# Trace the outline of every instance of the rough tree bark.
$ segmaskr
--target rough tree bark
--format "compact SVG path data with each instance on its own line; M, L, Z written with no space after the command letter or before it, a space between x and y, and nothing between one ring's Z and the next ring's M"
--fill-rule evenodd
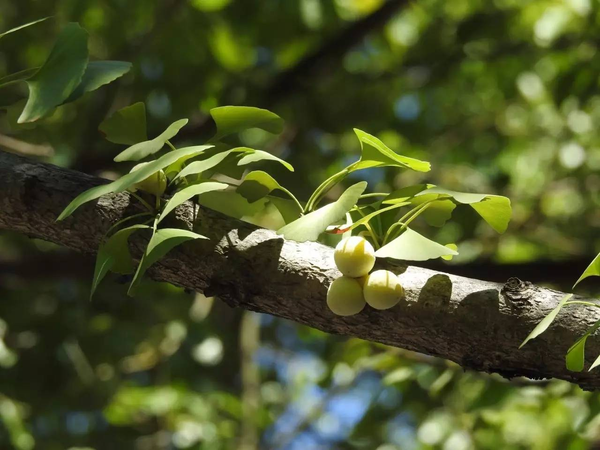
M298 243L285 240L272 231L258 228L207 209L202 209L197 231L209 237L210 241L197 241L174 250L147 272L152 278L220 297L231 306L274 315L305 324L329 333L348 335L449 359L469 369L498 373L507 377L558 378L574 382L586 389L600 388L600 371L574 373L566 370L564 360L566 349L600 316L595 308L573 307L565 309L547 332L519 351L518 346L533 328L563 297L564 293L532 286L520 291L513 286L466 278L380 260L377 266L398 272L406 291L406 300L388 311L377 311L368 307L356 316L344 318L333 315L326 306L326 290L331 281L340 275L333 263L332 249L317 243ZM0 229L14 231L56 243L81 252L94 253L105 231L122 216L140 210L135 200L126 193L108 196L83 206L73 216L62 222L54 221L62 210L79 192L106 181L82 173L32 161L16 155L0 152ZM177 208L175 219L185 226L192 226L192 209L190 204ZM600 343L594 337L588 341L588 365L600 352ZM138 257L147 237L135 235L131 242L133 255Z

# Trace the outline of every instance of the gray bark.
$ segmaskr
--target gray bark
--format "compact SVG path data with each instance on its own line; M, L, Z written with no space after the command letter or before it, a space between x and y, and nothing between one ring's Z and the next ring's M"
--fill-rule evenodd
M573 306L564 310L547 332L520 350L518 346L539 321L556 306L564 294L553 290L527 285L504 285L378 260L377 267L392 270L399 274L406 292L406 300L390 310L377 311L367 307L358 315L346 318L335 316L326 306L326 290L331 281L340 275L333 263L332 249L317 243L299 243L285 240L272 231L258 228L207 209L201 209L197 232L210 237L210 241L194 241L172 251L147 272L152 278L222 298L228 305L286 318L331 333L357 337L452 360L467 369L499 373L505 377L557 378L574 382L586 389L600 388L600 370L578 373L570 372L565 368L564 355L571 344L600 317L595 308ZM81 252L94 253L107 229L118 220L141 209L128 193L107 196L85 205L63 222L56 222L57 215L80 192L107 181L92 176L0 152L0 229L14 231L56 243ZM183 226L192 226L192 207L188 204L176 209L176 219ZM600 352L600 344L593 336L587 343L588 366ZM133 257L139 256L147 237L135 234L131 241Z

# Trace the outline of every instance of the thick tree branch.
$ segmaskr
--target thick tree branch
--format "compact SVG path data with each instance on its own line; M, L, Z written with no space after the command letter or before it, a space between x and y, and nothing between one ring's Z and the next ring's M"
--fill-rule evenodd
M566 370L564 360L566 349L600 316L594 308L572 307L562 312L549 331L519 351L518 346L531 330L562 299L563 293L534 287L529 298L513 301L500 284L470 279L415 267L408 267L381 261L378 266L398 272L407 293L407 299L391 310L376 311L368 307L356 316L345 318L335 316L328 310L325 301L327 285L340 274L334 267L331 249L317 243L298 243L285 240L271 231L258 228L202 208L199 231L212 239L185 245L169 254L148 272L153 278L220 297L231 306L279 316L311 326L326 332L354 336L452 360L466 368L489 372L497 372L508 377L524 375L535 378L554 377L574 382L587 389L600 388L600 371L574 373ZM78 251L94 253L107 227L139 208L128 194L112 195L86 205L64 222L54 221L62 209L80 192L105 181L81 173L35 162L19 156L0 152L0 228L51 241ZM180 224L190 226L192 207L186 204L175 211ZM600 352L600 344L593 338L588 341L588 365ZM145 242L145 236L135 235L132 244L133 255L139 255Z

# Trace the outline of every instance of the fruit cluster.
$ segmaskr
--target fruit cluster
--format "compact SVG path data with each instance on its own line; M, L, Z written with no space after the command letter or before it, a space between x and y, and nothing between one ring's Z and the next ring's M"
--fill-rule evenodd
M404 291L397 276L392 272L385 270L377 270L369 274L375 263L375 251L372 245L365 239L359 236L352 236L341 241L336 247L334 253L334 259L337 267L343 275L330 285L327 295L327 303L332 312L341 316L349 316L359 313L367 303L373 308L381 310L388 309L396 305L404 296Z

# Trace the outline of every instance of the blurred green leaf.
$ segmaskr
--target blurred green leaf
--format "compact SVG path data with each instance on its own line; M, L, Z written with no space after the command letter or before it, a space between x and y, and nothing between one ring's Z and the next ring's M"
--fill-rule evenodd
M90 296L91 298L100 283L109 271L111 271L122 274L126 274L133 273L134 269L133 262L129 249L128 240L132 233L140 229L150 229L148 225L137 224L123 229L116 232L105 242L101 244L98 250Z
M40 23L52 18L52 16L51 16L33 21L19 26L8 30L4 32L0 33L0 39L5 36L7 35L23 29Z
M135 184L146 179L153 174L169 165L185 155L198 154L212 146L194 146L180 149L170 152L160 158L145 165L138 170L131 172L116 180L110 183L98 186L88 190L77 196L63 211L60 215L57 220L62 220L68 217L78 208L85 203L96 199L106 194L123 192Z
M598 254L586 269L580 277L576 282L573 287L574 288L582 281L587 278L591 276L600 276L600 254Z
M316 241L321 233L325 231L327 227L342 219L348 211L354 207L367 186L367 182L360 182L351 186L334 202L318 209L300 218L278 230L278 234L282 235L287 239L302 242L311 240Z
M168 201L158 219L157 224L161 221L173 210L178 206L197 195L201 195L208 192L227 189L228 185L223 183L213 182L204 182L198 184L189 186L175 193L172 198Z
M115 157L114 161L118 162L125 161L137 161L142 159L161 150L169 139L173 138L188 122L188 119L181 119L171 124L163 133L153 139L138 143L128 148Z
M361 157L360 161L351 167L351 171L359 170L372 167L392 166L406 168L421 172L428 172L431 168L430 163L412 158L403 156L396 153L388 147L379 139L359 129L354 129L361 145Z
M65 103L72 102L76 100L86 93L97 89L104 85L108 84L126 74L131 69L132 64L128 62L116 61L93 61L88 63L84 74L79 85L77 87L65 101Z
M202 239L209 239L206 237L187 230L170 228L156 230L149 242L132 281L127 295L133 295L143 276L147 269L164 256L173 248L189 240Z
M519 348L521 348L531 340L537 337L547 330L548 328L555 319L560 311L567 301L571 298L573 294L566 294L561 300L557 306L543 319L538 324L527 337L520 346Z
M32 76L40 69L38 68L31 68L27 69L11 74L7 75L1 78L0 79L0 88L7 86L11 84L20 82L30 78Z
M211 140L214 141L219 140L224 137L251 128L259 128L274 134L280 134L283 130L283 120L277 115L268 110L254 107L240 106L224 106L211 109L210 114L215 122L217 129L216 133Z
M132 145L143 141L147 141L146 112L145 104L141 101L132 105L120 109L107 118L100 124L99 129L108 141L119 144Z
M566 366L568 370L575 372L580 372L583 370L585 362L585 345L587 340L589 336L597 330L600 326L600 321L597 321L593 326L588 329L585 334L578 339L568 350L565 358L566 360Z
M60 105L70 96L80 83L88 63L88 50L87 46L88 38L88 33L76 23L69 23L63 30L59 36L48 58L41 68L30 78L26 79L29 89L29 96L28 101L19 119L19 123L32 122L38 120L46 115L56 107Z
M446 247L452 250L456 251L458 250L458 246L457 245L453 243L448 243L450 244L445 244L445 248ZM445 255L440 257L442 258L442 259L447 261L451 261L452 260L454 255Z
M454 250L429 239L409 228L407 228L400 236L382 247L375 253L377 257L399 259L399 260L422 261L450 255L457 255L458 253Z

